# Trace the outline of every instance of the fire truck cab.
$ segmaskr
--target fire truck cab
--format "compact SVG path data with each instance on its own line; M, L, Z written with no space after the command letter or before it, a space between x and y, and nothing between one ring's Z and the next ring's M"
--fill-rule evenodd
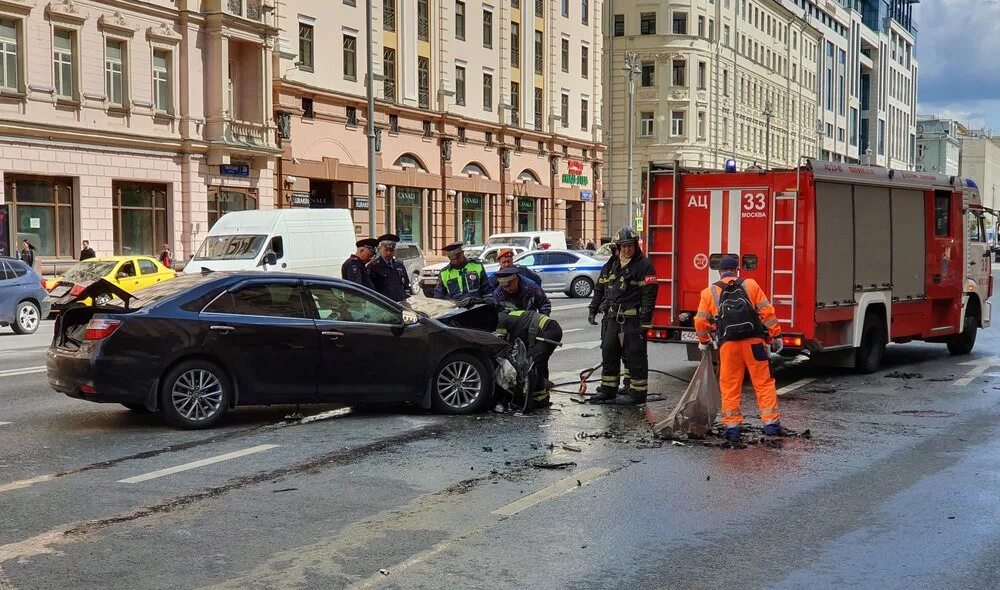
M841 163L811 160L796 170L725 172L685 172L675 168L650 172L645 211L647 253L657 271L660 288L649 340L688 344L689 359L698 359L693 323L701 290L719 279L718 260L726 253L740 256L742 276L756 280L770 296L781 323L786 354L805 353L834 365L852 365L864 373L878 370L887 344L919 340L944 343L954 355L972 351L978 329L989 327L993 283L986 217L976 184L960 178Z

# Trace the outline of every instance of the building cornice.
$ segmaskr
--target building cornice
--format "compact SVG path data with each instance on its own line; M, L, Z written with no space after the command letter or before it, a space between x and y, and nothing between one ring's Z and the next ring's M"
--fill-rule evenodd
M36 7L36 0L0 0L0 12L16 14L25 16L29 14L32 9Z
M98 20L98 24L101 29L118 35L130 37L134 36L135 32L139 30L139 26L125 18L120 11L116 11L113 15L101 15Z
M50 20L77 26L81 26L89 17L89 13L77 6L73 0L55 0L47 4L46 13Z

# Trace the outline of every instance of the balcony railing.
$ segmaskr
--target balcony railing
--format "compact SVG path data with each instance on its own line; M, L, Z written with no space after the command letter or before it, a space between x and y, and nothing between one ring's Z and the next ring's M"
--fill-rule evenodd
M520 49L516 45L511 47L511 67L516 68L520 68Z
M396 22L396 4L395 0L386 0L383 5L383 27L386 32L393 32L396 28L395 24Z
M384 99L391 102L396 102L396 81L393 79L385 79L383 83L383 87Z
M262 5L262 0L226 0L226 12L235 16L242 17L252 20L261 21L263 16Z
M520 112L516 109L511 109L511 126L520 126Z
M418 40L423 41L429 41L429 21L427 17L418 18Z
M275 145L269 130L265 124L233 120L227 120L225 127L225 138L228 143L239 143L264 147Z
M534 117L534 127L535 131L542 131L543 127L543 120L540 110L536 110Z
M262 19L261 0L246 0L246 14L248 19L258 21Z
M234 15L243 17L243 0L227 0L227 12Z
M535 0L535 16L540 18L543 17L543 10L544 0Z
M543 73L543 57L539 51L535 56L535 73L539 75Z

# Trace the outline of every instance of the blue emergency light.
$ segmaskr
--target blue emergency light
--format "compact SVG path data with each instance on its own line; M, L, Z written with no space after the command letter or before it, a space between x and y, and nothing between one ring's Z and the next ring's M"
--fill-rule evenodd
M725 163L725 172L730 173L736 172L737 168L736 161L735 159L727 159Z

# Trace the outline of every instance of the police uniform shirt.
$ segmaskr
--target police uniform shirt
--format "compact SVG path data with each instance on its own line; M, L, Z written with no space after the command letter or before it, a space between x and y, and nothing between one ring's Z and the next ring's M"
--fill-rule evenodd
M343 263L341 272L343 279L356 283L374 290L374 284L367 272L366 267L366 263L360 259L357 255L353 254Z
M471 296L486 297L492 294L493 289L490 282L487 278L485 269L479 261L468 258L462 267L456 268L449 264L439 273L439 281L434 293L434 298L451 299L460 299Z
M379 257L368 265L368 273L376 291L397 302L403 301L413 294L405 267L401 262L395 259L389 260Z

